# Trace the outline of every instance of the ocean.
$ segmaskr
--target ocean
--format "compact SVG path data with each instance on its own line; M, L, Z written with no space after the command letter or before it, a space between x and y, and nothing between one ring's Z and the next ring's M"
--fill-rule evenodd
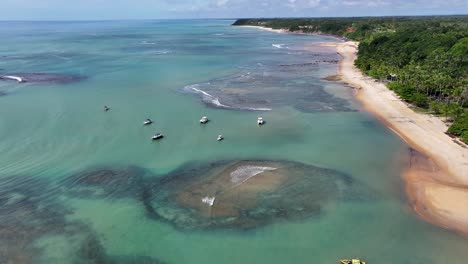
M139 21L13 22L0 22L0 134L0 263L314 263L338 263L338 259L359 257L371 264L412 263L466 263L468 241L457 234L429 224L418 218L408 204L401 175L408 164L409 146L364 109L355 99L352 89L343 84L323 79L336 73L340 57L335 50L320 43L342 41L329 36L285 34L231 26L232 20L143 20ZM164 139L151 141L154 133L163 133ZM210 118L208 124L199 124L202 116ZM266 121L261 127L257 123L258 116ZM150 125L142 125L147 117L154 122ZM224 140L216 141L218 135L223 135Z

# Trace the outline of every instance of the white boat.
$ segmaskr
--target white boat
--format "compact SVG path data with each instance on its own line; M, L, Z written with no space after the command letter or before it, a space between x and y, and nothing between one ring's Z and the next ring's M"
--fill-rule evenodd
M225 138L221 135L218 135L217 140L218 141L220 141L224 139Z
M164 137L161 133L156 133L156 134L152 136L152 140L158 140Z
M154 122L150 119L146 119L143 123L143 125L149 125L153 123Z
M200 123L204 124L208 122L210 120L205 116L204 116L200 119Z
M201 201L204 203L208 204L210 207L213 206L213 205L215 201L215 197L210 197L206 196L208 197L203 197Z
M262 125L266 123L265 122L262 117L258 117L257 121L258 125Z

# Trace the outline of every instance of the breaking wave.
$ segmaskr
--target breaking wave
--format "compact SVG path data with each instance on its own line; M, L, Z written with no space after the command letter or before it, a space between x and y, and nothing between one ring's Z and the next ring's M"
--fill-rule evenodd
M219 97L217 97L201 89L200 88L201 85L210 85L210 83L205 83L201 84L197 84L189 85L184 87L184 90L191 93L200 94L202 97L203 102L213 105L217 107L229 109L234 109L252 111L269 111L273 110L271 108L261 107L236 107L227 105L220 102Z
M215 97L212 95L200 89L200 84L195 84L193 85L189 85L184 88L186 90L190 92L193 92L202 95L203 101L210 103L218 107L228 108L232 108L231 107L220 103L219 98Z
M272 171L278 169L276 168L271 167L251 166L240 166L234 171L230 173L231 178L231 182L237 185L239 185L243 183L249 179L253 177L266 171Z

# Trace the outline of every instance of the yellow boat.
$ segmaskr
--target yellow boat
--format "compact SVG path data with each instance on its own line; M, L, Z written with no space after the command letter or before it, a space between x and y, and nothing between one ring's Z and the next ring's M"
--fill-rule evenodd
M350 259L352 260L347 259L343 259L339 261L343 264L365 264L367 263L358 259Z

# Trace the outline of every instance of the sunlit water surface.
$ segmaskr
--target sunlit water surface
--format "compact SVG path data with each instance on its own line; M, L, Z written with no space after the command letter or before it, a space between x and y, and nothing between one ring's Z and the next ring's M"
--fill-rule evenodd
M319 46L321 42L339 41L331 37L280 34L253 29L230 27L231 21L129 21L121 22L1 22L0 75L23 77L26 82L0 79L0 263L336 263L341 258L359 256L372 264L417 263L465 263L468 256L468 242L460 236L422 222L408 208L400 174L407 160L408 146L362 109L347 86L321 79L336 73L338 56L333 49ZM151 135L159 131L166 136L158 142L151 142ZM208 116L211 122L199 125L200 116ZM260 115L267 121L261 128L256 122ZM149 117L155 122L147 127L141 123ZM226 137L222 142L215 141L219 133ZM111 108L106 112L101 109L105 104Z

